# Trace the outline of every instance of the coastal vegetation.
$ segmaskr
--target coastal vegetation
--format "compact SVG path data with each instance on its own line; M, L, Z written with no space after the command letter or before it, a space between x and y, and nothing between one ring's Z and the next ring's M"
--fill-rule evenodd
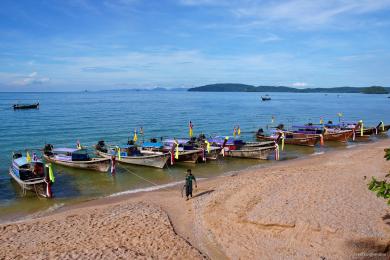
M386 180L387 179L379 181L374 177L372 177L372 179L370 183L368 185L369 190L370 190L376 193L377 197L381 197L388 200L387 202L390 206L390 183ZM385 156L384 156L386 160L390 160L390 147L389 149L385 149ZM390 175L389 173L386 177L389 177Z
M383 87L379 86L370 86L372 87L363 88L361 91L361 93L366 94L388 94L389 92L388 90Z
M390 88L386 88L381 86L361 87L345 87L323 88L310 88L300 89L291 87L283 86L257 86L244 84L234 83L220 83L216 84L213 84L196 87L188 89L188 91L211 92L279 92L302 93L352 93L375 94L389 94Z

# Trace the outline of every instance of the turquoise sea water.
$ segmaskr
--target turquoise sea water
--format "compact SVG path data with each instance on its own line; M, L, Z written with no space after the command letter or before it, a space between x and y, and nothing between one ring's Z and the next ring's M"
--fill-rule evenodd
M179 165L161 170L132 166L120 167L115 178L109 174L77 170L55 166L57 180L53 188L55 198L51 200L39 199L32 192L23 197L20 190L7 174L12 151L27 148L42 148L45 143L50 143L57 147L75 147L77 139L84 145L92 146L99 140L104 140L110 143L126 143L129 136L131 137L135 128L144 127L145 139L164 136L175 137L184 137L188 135L188 121L192 119L195 134L204 133L212 135L232 135L234 126L239 124L245 139L252 140L255 131L260 127L266 128L274 115L275 122L287 125L311 122L317 123L322 116L326 120L338 121L337 113L342 112L346 120L354 121L362 119L366 126L377 125L380 120L390 123L390 99L383 95L343 94L307 94L273 93L271 102L260 102L261 93L228 93L120 91L114 92L60 93L0 93L0 219L10 215L15 216L31 213L60 205L108 195L124 191L148 187L153 184L165 184L183 179L185 169L189 167L194 169L195 176L208 177L258 164L267 164L268 162L249 160L230 159L195 165ZM288 158L318 152L322 150L343 148L344 146L329 144L324 148L290 148L281 156ZM14 111L11 107L14 102L31 103L39 100L41 105L39 110ZM132 173L142 176L143 180Z

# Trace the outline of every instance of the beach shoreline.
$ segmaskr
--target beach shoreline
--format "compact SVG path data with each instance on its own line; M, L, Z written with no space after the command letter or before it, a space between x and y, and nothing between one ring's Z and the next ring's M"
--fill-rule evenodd
M292 258L329 257L346 257L361 252L383 254L387 254L390 243L390 224L385 216L390 215L390 211L385 201L366 189L370 176L384 177L390 166L383 158L383 149L390 146L390 138L375 142L361 145L347 149L330 151L323 154L290 160L228 173L200 181L193 199L186 201L181 197L179 189L180 185L158 190L107 197L62 207L54 211L36 215L32 218L0 224L2 234L0 238L1 258L12 258L28 249L21 249L21 244L29 237L34 237L39 231L37 227L47 230L40 243L60 235L68 238L60 241L52 241L57 249L50 256L45 253L46 246L32 250L30 257L70 257L69 248L73 255L81 257L97 256L100 252L105 256L140 256L178 258L184 257L199 258L250 258L261 256L265 258L294 256ZM85 250L69 241L75 238L80 230L88 234L92 229L104 229L107 224L116 226L99 235L116 240L117 231L121 230L125 236L114 245L91 235L80 239L80 242L91 241L96 245ZM129 222L138 232L138 236L134 236L134 229L128 230ZM280 252L276 255L270 255L277 247ZM333 182L341 186L341 190L335 188ZM144 244L151 241L153 245L149 247ZM115 211L119 213L111 217L110 213ZM146 214L141 220L139 214ZM167 236L160 240L162 234ZM100 219L109 218L106 222ZM356 241L349 244L345 241ZM155 228L150 229L150 223ZM91 220L86 224L85 219ZM129 236L133 240L126 240ZM147 236L141 236L146 232Z

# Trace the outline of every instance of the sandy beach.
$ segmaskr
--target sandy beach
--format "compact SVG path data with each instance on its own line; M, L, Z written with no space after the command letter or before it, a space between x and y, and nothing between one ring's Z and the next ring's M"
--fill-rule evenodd
M253 168L198 182L195 197L188 201L181 197L180 186L149 192L100 199L61 209L45 216L0 225L0 259L38 259L59 258L64 259L121 258L196 259L206 258L220 259L390 259L390 208L384 199L379 198L366 187L372 176L382 178L390 171L390 162L385 162L383 149L390 146L390 138L380 141L299 159L277 163L265 168Z

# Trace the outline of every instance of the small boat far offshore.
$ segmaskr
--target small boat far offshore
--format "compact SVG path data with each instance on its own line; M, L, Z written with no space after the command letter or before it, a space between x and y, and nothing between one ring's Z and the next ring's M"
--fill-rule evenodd
M13 107L14 110L31 109L38 109L39 107L39 102L32 104L14 104Z
M262 101L270 101L271 99L271 98L267 93L265 96L261 96Z

